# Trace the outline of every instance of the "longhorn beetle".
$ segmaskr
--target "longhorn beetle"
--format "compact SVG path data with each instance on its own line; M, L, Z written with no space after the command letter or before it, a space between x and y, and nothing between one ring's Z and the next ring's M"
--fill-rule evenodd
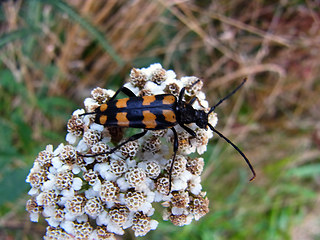
M92 112L80 114L80 116L84 115L95 114L95 122L106 127L116 126L121 127L140 128L144 129L142 132L134 135L107 152L88 155L81 155L85 157L92 157L105 154L110 154L114 152L122 146L129 142L134 141L144 136L150 130L171 129L174 137L173 150L174 151L172 161L169 172L169 193L171 192L172 178L172 173L174 162L178 149L178 136L174 126L179 125L193 137L196 137L196 133L185 124L195 123L200 128L205 129L209 128L230 144L244 159L249 167L253 175L250 181L254 179L256 175L253 167L248 159L240 149L226 137L212 126L208 121L208 115L215 110L215 108L241 88L246 81L245 78L242 83L231 92L221 99L207 112L203 110L195 110L192 106L197 98L192 98L188 103L183 100L185 92L185 88L181 89L178 99L173 94L164 94L138 97L129 89L123 86L113 95L107 103L101 105ZM121 91L129 97L116 100L115 99ZM191 87L200 81L198 79Z

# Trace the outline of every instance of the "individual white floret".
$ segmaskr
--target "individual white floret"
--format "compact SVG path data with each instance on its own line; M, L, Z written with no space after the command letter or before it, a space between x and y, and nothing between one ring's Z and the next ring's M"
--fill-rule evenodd
M185 209L176 207L172 207L171 212L173 215L180 215L185 213Z
M83 109L79 109L75 110L72 114L72 115L77 116L85 113L85 110Z
M60 223L60 227L66 231L66 232L70 234L74 234L75 232L74 227L74 223L71 221L64 221Z
M99 192L101 188L101 183L100 179L97 179L93 185L92 186L93 190L97 192Z
M139 88L132 85L133 84L129 82L129 83L124 84L124 87L128 88L130 90L137 96L139 94L140 90Z
M134 211L130 211L127 217L127 220L122 226L123 229L126 229L132 226L133 220L135 213Z
M96 221L97 225L101 225L100 226L104 225L108 225L110 222L110 217L109 219L107 211L103 210L105 211L102 211L96 219Z
M86 108L88 112L91 112L98 107L99 107L99 103L94 100L95 99L90 98L86 98L84 101L85 108Z
M62 167L63 163L59 157L54 157L52 160L52 164L54 168L59 169Z
M47 191L52 189L56 189L55 182L56 184L55 179L56 178L49 180L44 183L41 188L42 191Z
M55 215L55 206L47 206L49 207L44 207L44 208L42 213L44 217L51 217Z
M66 138L65 138L68 143L72 145L76 143L78 139L78 137L72 133L67 133L66 136Z
M95 191L92 187L90 188L89 189L85 191L85 195L86 199L90 199L95 197L99 197L99 192Z
M76 219L77 222L80 223L84 223L88 221L88 216L85 214L78 216Z
M47 224L53 227L58 227L60 223L61 222L52 217L48 217L50 218L46 218L46 221L49 223Z
M173 81L179 84L180 84L179 82L181 81L177 81L176 78L176 73L172 70L167 70L166 73L167 80L165 81L171 80L169 81Z
M81 139L76 147L76 151L79 152L86 152L89 148L89 147L85 142L83 139Z
M39 189L37 188L32 188L28 191L28 195L34 196L39 194Z
M165 86L164 84L158 85L156 83L149 81L145 84L144 90L148 90L154 94L155 95L164 94L164 93L163 89L164 91Z
M142 68L140 69L142 73L143 72L146 75L148 80L150 80L153 72L158 69L162 69L162 67L160 63L153 63L155 64L151 64L148 68Z
M212 112L212 113L209 114L208 119L209 123L214 127L217 125L218 121L217 113Z
M83 122L85 126L89 126L91 122L92 116L93 115L85 115L83 118Z
M138 208L138 211L142 211L145 215L146 214L152 209L152 207L151 203L147 202L146 201L143 205Z
M159 221L154 220L150 220L150 226L151 230L155 230L157 227L159 223L157 222Z
M72 173L75 174L75 175L80 173L81 171L81 167L78 165L74 164L73 166L72 164Z
M82 186L82 179L78 177L74 177L76 178L73 178L72 188L75 190L80 190Z
M196 195L200 194L200 193L202 189L201 181L201 177L200 176L192 175L194 176L190 179L189 184L189 186L190 192Z
M100 124L95 123L91 123L90 128L91 129L96 131L101 132L104 130L104 126Z
M30 215L29 214L30 220L30 221L34 222L38 222L39 218L39 213L29 213Z
M175 178L174 177L172 184L172 191L178 191L186 189L188 185L188 183L183 179L179 177Z
M59 145L54 151L53 154L54 156L58 156L61 152L64 147L64 144L62 143L60 144Z
M114 233L118 235L123 235L124 233L124 231L121 226L120 226L116 224L111 221L110 221L108 225L107 226L107 230L110 232Z
M62 195L65 201L68 200L69 200L73 198L75 194L75 190L72 188L70 189L66 189L61 191L60 194L61 195ZM60 199L61 203L59 204L65 204L65 202L62 202L62 198L61 197L61 201Z
M126 181L125 177L122 177L118 178L116 182L118 186L122 192L126 191L131 187L129 183Z

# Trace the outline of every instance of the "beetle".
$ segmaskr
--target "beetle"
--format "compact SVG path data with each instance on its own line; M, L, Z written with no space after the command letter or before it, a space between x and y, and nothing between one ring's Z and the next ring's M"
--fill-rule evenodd
M220 132L213 127L208 121L208 117L211 112L224 101L230 97L243 86L247 79L244 79L241 84L223 98L218 101L209 111L194 109L192 105L197 99L197 97L192 98L189 102L183 100L186 91L185 87L181 89L178 98L171 94L163 94L147 96L137 96L129 89L124 86L117 90L115 94L109 99L107 103L102 104L92 112L80 114L80 116L84 115L95 114L95 122L106 127L111 127L115 126L119 127L140 128L144 130L134 135L107 152L88 155L81 155L85 157L92 157L105 154L110 154L114 152L122 146L129 142L134 141L144 136L150 130L171 129L174 137L173 148L173 157L169 172L169 193L171 192L172 178L172 172L178 148L178 136L174 126L179 125L193 137L196 137L196 133L186 125L194 122L200 128L205 129L209 128L228 143L243 157L250 169L253 175L250 180L251 182L256 176L255 170L246 156L239 148ZM115 99L121 91L129 97L115 100ZM200 81L199 79L190 86L192 87Z

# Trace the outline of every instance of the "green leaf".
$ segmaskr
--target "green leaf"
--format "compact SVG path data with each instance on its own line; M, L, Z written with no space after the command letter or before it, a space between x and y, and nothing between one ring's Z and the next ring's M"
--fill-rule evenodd
M320 176L320 164L311 164L309 165L303 166L288 170L287 175L289 177L293 177L291 176L298 177L304 177L304 178L308 177L312 177L318 175Z
M2 87L2 89L0 88L2 94L0 97L0 99L3 98L6 100L10 98L12 94L13 95L19 95L24 98L27 98L28 94L23 82L19 83L16 81L11 71L7 69L1 69L1 76L0 87Z
M17 84L11 71L7 69L1 69L1 77L0 86L6 89L6 91L10 90L10 94L11 93L15 92L13 90L16 88Z
M0 201L0 205L10 201L15 201L20 195L26 191L28 186L25 182L26 177L29 171L28 169L15 169L10 171L6 171L2 176L3 176L0 182L0 197L1 195Z
M49 116L58 116L56 115L62 116L66 116L65 112L71 112L67 110L75 107L75 105L69 100L65 98L61 97L57 97L53 96L54 97L48 97L41 99L39 99L38 104L40 108L43 112Z
M0 49L6 45L8 43L12 42L16 40L25 38L31 35L36 34L40 32L39 29L32 27L29 26L29 27L19 29L15 31L9 32L5 34L2 35L0 39Z
M0 120L0 151L6 151L12 147L12 141L13 131L11 123L7 120L1 117Z

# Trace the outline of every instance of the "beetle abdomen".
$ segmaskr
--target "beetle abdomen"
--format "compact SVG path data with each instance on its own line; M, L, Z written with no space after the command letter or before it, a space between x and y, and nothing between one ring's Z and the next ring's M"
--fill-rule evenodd
M176 105L176 98L170 94L163 94L161 95L156 95L140 97L135 97L125 98L109 102L107 104L103 104L98 108L96 110L96 123L106 126L113 126L137 128L142 128L151 130L164 129L175 126L177 123L175 111Z

